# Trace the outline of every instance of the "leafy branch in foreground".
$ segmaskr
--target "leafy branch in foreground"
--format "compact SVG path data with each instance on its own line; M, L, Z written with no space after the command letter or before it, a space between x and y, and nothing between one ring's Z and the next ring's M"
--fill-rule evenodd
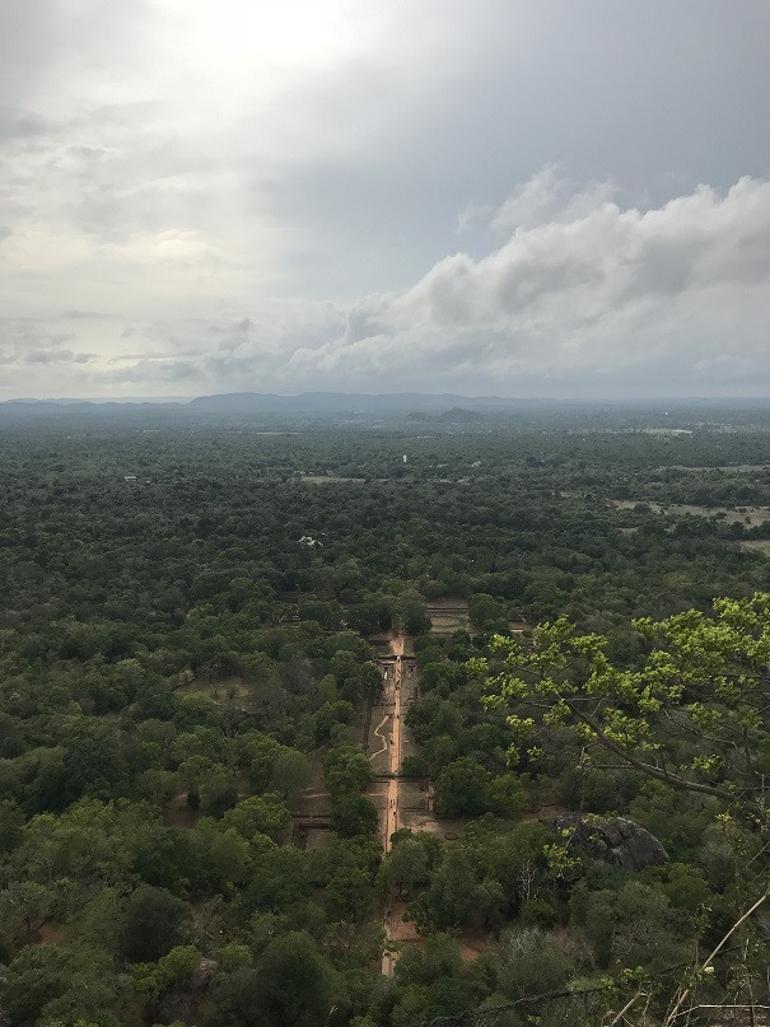
M607 655L608 639L598 634L581 634L564 618L542 624L528 637L492 636L490 658L471 661L470 668L483 680L487 707L504 712L513 737L510 753L512 761L537 754L539 741L552 729L569 727L584 747L586 762L597 747L607 751L624 766L675 788L710 795L764 829L767 819L765 788L770 771L770 736L767 713L770 708L770 593L757 593L746 599L715 599L712 616L693 610L656 622L646 617L632 622L647 651L634 667L617 666Z

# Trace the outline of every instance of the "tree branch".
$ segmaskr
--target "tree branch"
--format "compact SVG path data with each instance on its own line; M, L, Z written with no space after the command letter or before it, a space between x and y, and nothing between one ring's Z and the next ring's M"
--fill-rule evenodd
M652 777L662 781L677 789L692 791L713 796L730 803L739 801L735 795L716 787L698 782L691 781L646 763L629 753L620 745L609 738L594 719L581 711L575 706L571 699L563 699L576 717L593 731L602 745L620 757L629 765Z
M770 893L766 891L747 911L743 913L727 932L699 969L701 972L708 968L711 963L732 935L752 914L768 897ZM680 1009L689 995L691 989L687 988L681 993L672 1010L664 1022L664 1027L669 1027L677 1017Z

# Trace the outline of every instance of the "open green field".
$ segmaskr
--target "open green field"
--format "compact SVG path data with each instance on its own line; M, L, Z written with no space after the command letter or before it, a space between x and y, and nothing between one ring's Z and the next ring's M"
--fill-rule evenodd
M625 500L611 499L610 504L618 510L634 510L638 507L647 507L651 512L671 516L683 516L688 515L721 521L728 524L740 523L752 528L770 522L770 507L744 506L733 508L713 507L691 504L663 504L657 501L639 500Z

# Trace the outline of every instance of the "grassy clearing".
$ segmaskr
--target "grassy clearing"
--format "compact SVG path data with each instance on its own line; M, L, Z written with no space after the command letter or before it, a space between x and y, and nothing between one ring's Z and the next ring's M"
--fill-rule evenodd
M439 635L450 634L458 630L469 631L471 626L469 620L467 603L464 599L452 598L433 600L427 607L427 612L432 624L432 632Z
M237 677L232 677L221 680L211 680L204 678L196 678L189 682L180 686L175 690L179 694L187 695L198 694L204 695L217 701L232 700L236 699L242 701L248 699L251 693L249 686L244 679Z
M743 540L738 542L738 547L742 550L761 553L766 556L770 557L770 539L753 539L751 540Z
M355 477L332 475L300 475L297 480L309 484L314 484L318 485L332 483L363 483L367 481L377 483L387 483L393 479L387 478L378 478L370 479L362 477Z
M709 472L738 473L742 474L770 470L770 464L747 464L725 465L701 466L693 466L678 464L671 464L669 465L663 465L653 468L653 473L659 473L671 470L685 472Z
M721 507L709 507L686 504L665 504L641 499L637 500L625 500L611 499L609 504L619 510L634 510L639 506L647 507L651 512L671 516L682 516L689 515L719 520L725 523L741 523L747 526L752 527L767 523L770 519L770 507L743 506L732 509Z

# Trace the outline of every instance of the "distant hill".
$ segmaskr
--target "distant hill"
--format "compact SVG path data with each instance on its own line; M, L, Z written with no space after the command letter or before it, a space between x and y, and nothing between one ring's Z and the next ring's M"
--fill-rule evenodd
M203 396L192 400L188 406L197 410L236 413L268 413L385 414L401 413L407 415L416 411L431 412L442 415L461 410L463 414L474 412L461 409L463 403L469 402L469 397L450 394L395 393L389 394L369 394L322 392L307 392L288 396L247 392ZM480 397L470 400L476 406L500 410L508 409L520 401L495 397Z
M452 409L436 414L425 411L411 411L407 416L407 420L448 424L468 424L483 421L483 415L477 411L459 407L453 407Z
M0 421L29 422L44 420L60 421L77 418L92 422L118 418L121 422L136 421L144 417L157 421L186 423L193 419L230 422L234 419L250 422L283 423L307 420L368 421L400 419L424 415L435 425L470 425L483 419L482 414L468 407L470 403L486 412L505 413L531 408L535 403L530 400L521 401L490 397L469 398L451 394L438 395L413 393L371 394L324 392L307 392L294 395L243 392L208 395L188 400L165 400L115 399L96 400L24 398L0 402Z
M728 425L766 425L770 416L770 399L594 400L539 398L466 397L458 394L305 392L293 395L248 392L204 395L188 401L182 398L56 399L22 398L0 402L0 424L22 426L24 431L36 424L70 425L108 425L120 430L150 427L243 427L250 430L328 423L339 426L368 424L376 428L386 422L454 431L484 429L496 422L531 427L545 424L571 430L608 430L645 431L656 429L697 431Z
M289 395L243 392L201 396L190 400L169 399L164 400L116 399L96 400L24 398L0 402L0 421L64 420L78 417L90 422L119 418L121 422L132 421L145 417L166 422L188 422L192 419L259 422L294 422L306 419L352 421L388 419L419 418L423 413L433 424L462 425L475 423L484 418L476 410L468 409L470 403L486 412L511 413L517 410L530 408L535 404L530 400L520 401L489 397L471 398L450 394L437 395L414 393L374 394L311 392Z
M184 406L178 402L128 401L110 400L100 401L78 400L46 400L25 399L0 402L0 419L32 421L46 419L64 419L78 416L97 419L108 419L117 415L139 418L147 414L162 416L173 416L175 412L183 410Z

